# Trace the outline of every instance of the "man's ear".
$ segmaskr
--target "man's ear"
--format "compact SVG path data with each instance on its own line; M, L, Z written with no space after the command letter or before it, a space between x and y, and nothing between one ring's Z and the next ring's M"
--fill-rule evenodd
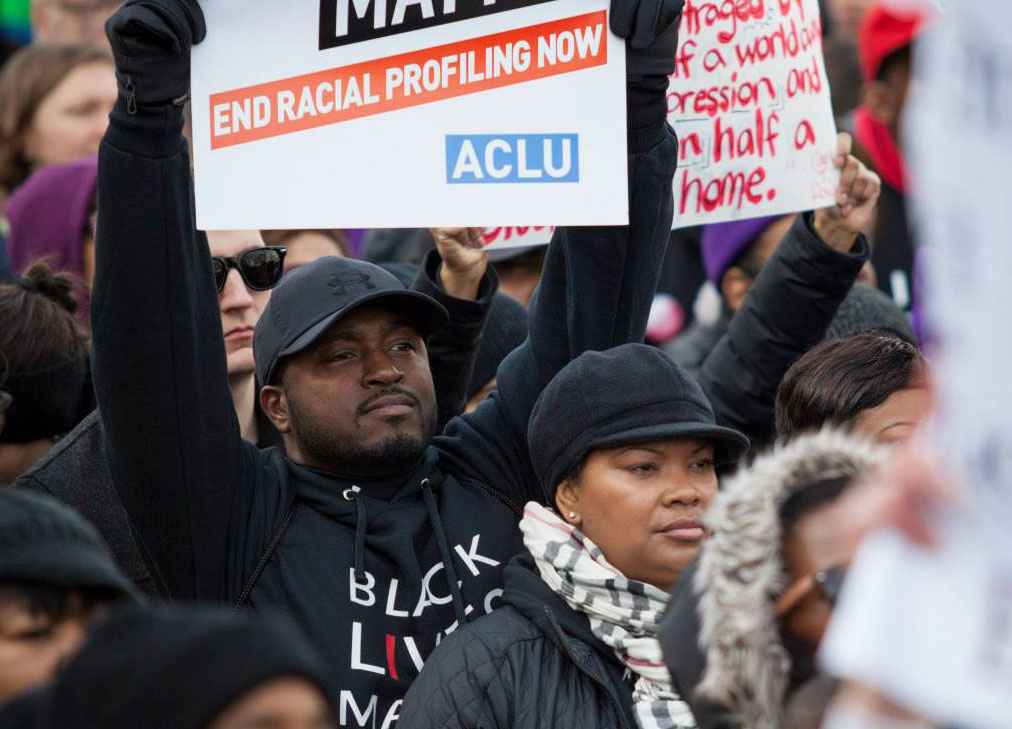
M284 435L292 433L290 414L286 394L281 388L273 386L266 386L261 388L259 395L261 409L266 415L277 430Z
M731 310L736 311L741 307L753 282L753 278L743 269L737 266L731 266L724 274L721 280L721 293L725 301Z
M882 81L872 81L865 84L863 95L863 103L874 118L886 126L891 128L898 123L901 110L900 101L890 85Z
M555 504L558 511L562 516L564 520L574 525L579 523L580 519L580 505L579 490L575 482L569 478L560 483L556 491ZM570 516L573 514L577 515L574 517Z

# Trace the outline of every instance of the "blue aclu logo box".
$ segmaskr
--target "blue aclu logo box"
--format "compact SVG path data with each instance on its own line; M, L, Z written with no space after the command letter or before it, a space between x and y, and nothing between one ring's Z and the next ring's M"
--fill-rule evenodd
M482 134L478 135L446 135L446 164L447 182L451 184L543 183L570 183L580 181L578 134Z

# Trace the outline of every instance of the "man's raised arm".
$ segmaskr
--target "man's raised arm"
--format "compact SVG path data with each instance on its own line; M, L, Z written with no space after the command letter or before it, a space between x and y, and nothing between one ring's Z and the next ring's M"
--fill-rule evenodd
M183 131L182 101L188 93L190 47L204 36L203 16L195 0L130 0L109 20L108 31L115 55L120 92L99 157L97 259L92 311L94 379L106 433L110 470L145 553L176 598L215 597L221 590L230 500L241 471L242 445L228 387L220 320L206 237L195 232L191 197L190 170Z
M584 351L603 350L642 339L671 230L673 211L672 181L677 163L677 142L666 124L668 76L673 70L678 24L683 0L614 0L610 16L612 30L627 40L627 93L629 198L630 225L623 227L560 228L556 231L546 257L542 280L530 307L530 333L526 342L509 356L498 371L498 395L471 415L453 421L439 444L447 458L469 476L490 484L517 510L527 500L541 498L529 461L526 442L527 421L539 394L558 371Z

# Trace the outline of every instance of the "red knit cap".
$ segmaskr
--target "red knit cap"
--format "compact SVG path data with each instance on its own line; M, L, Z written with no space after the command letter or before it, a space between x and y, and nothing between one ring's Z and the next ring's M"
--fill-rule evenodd
M914 8L902 9L887 8L888 3L880 1L870 8L863 19L859 35L859 51L861 64L865 80L870 81L876 78L884 61L894 53L910 46L933 16L927 11Z

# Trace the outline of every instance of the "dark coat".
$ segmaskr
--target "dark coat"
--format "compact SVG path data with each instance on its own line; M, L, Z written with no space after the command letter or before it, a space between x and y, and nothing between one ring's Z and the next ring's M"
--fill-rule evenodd
M10 279L12 274L10 261L6 249L6 241L3 235L3 231L0 229L0 283L4 282ZM4 225L0 220L0 228Z
M711 327L698 326L685 335L692 338L683 343L680 338L666 349L669 355L698 379L713 407L718 424L745 433L753 442L753 454L772 441L775 433L774 410L777 389L785 373L796 360L823 339L841 304L847 296L870 253L869 242L861 235L850 253L841 253L825 244L814 232L812 212L799 216L750 289L742 306L729 320L724 317Z
M592 633L587 617L575 611L539 577L532 558L527 553L513 560L505 569L502 607L453 634L439 646L408 693L401 711L401 729L568 729L633 729L637 726L632 707L632 682L615 653Z
M462 622L490 611L499 600L504 564L523 548L517 524L525 502L542 496L525 441L529 414L542 390L558 371L584 351L606 349L643 338L658 273L671 231L677 144L661 123L629 136L630 226L558 228L546 257L541 286L532 301L529 339L506 359L497 376L499 391L472 413L453 420L414 466L391 478L318 472L290 461L277 449L262 450L242 440L228 388L220 320L206 238L194 229L190 167L178 108L141 108L131 115L122 98L112 113L99 158L99 224L92 315L95 382L106 436L110 472L140 544L175 597L244 603L256 612L282 610L294 618L330 666L334 689L340 693L340 724L391 726L407 690L430 651ZM477 302L455 302L438 286L438 256L422 269L423 290L447 306L486 307L495 289L494 275L484 280Z

